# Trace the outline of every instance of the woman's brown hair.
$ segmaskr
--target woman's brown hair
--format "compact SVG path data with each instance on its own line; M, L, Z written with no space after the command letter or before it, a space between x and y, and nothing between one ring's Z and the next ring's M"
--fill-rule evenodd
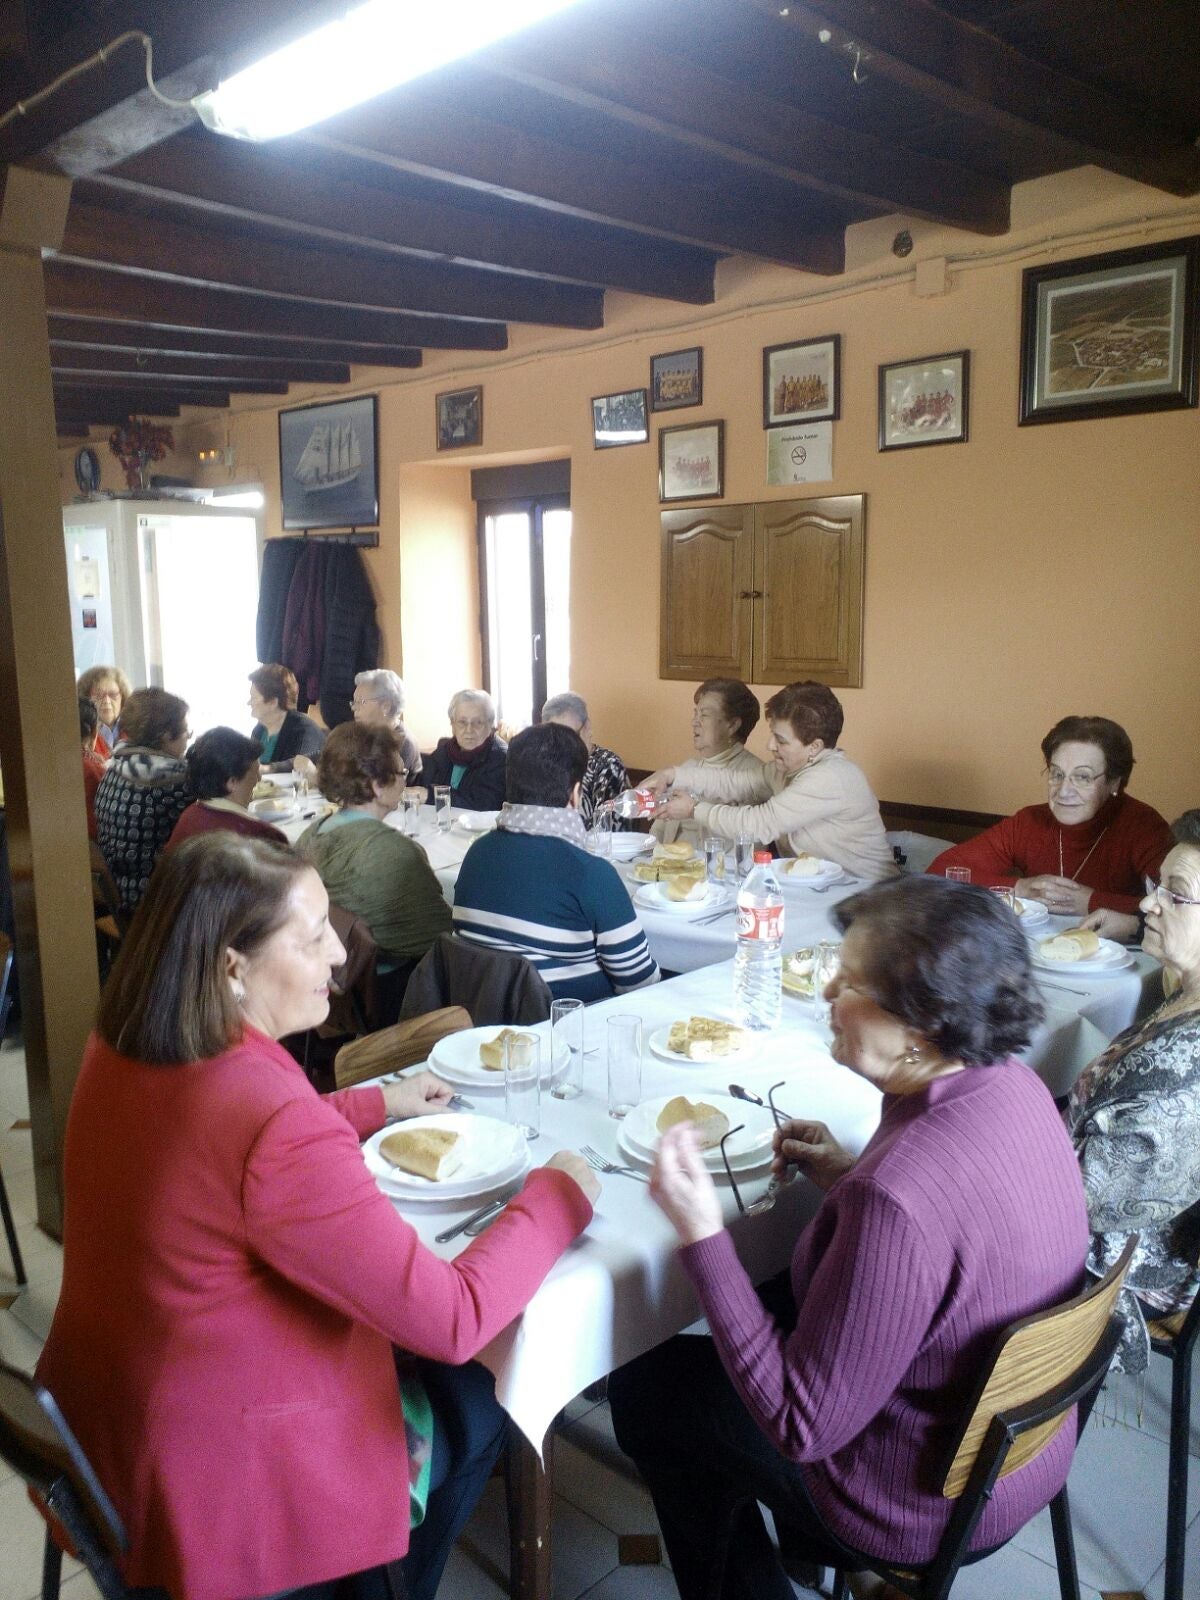
M234 1046L244 1027L226 974L226 952L230 947L251 958L286 919L292 886L302 873L314 870L285 846L221 831L192 837L160 858L104 989L97 1018L97 1032L116 1052L139 1061L165 1066L212 1058Z
M147 688L134 691L123 704L121 715L121 731L128 745L161 750L166 741L180 737L186 730L189 707L184 700L160 688Z
M1060 719L1044 738L1041 744L1042 755L1048 767L1051 763L1058 748L1065 743L1089 743L1098 746L1104 757L1106 773L1124 788L1130 777L1134 763L1133 749L1129 736L1123 727L1110 719L1102 717L1073 715Z
M765 709L768 719L787 722L796 738L807 745L820 738L827 749L834 749L843 727L844 715L840 701L826 685L809 680L786 685L768 700Z
M715 677L704 680L697 688L693 698L695 705L705 693L713 693L719 697L724 716L738 724L735 736L737 741L744 744L759 721L761 712L760 702L744 682L730 678Z
M327 799L345 805L365 805L374 799L374 784L388 785L405 771L398 738L390 727L348 722L337 726L327 738L318 761L318 784L321 794Z
M287 667L277 663L262 665L249 675L250 682L264 700L275 701L282 710L292 710L297 706L299 689L296 677Z
M120 669L114 666L97 665L85 670L80 676L77 682L77 691L78 695L89 699L93 698L99 685L107 681L114 682L123 703L128 700L132 692L130 681Z

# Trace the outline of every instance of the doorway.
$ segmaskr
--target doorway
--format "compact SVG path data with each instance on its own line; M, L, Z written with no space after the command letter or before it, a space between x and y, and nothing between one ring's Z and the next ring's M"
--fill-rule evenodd
M496 701L498 718L514 730L531 725L547 699L570 687L570 562L571 516L568 496L548 496L533 499L485 502L479 504L480 557L485 685Z

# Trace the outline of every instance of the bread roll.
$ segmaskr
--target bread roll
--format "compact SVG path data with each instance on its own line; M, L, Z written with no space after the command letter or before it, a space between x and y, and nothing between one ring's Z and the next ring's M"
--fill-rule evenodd
M511 1063L517 1067L527 1067L532 1059L532 1050L536 1041L535 1036L506 1027L491 1040L482 1042L479 1050L481 1066L490 1071L504 1071L504 1046L509 1045Z
M691 860L696 853L692 844L685 840L680 840L660 845L655 849L655 855L661 855L680 860Z
M443 1181L461 1166L464 1154L459 1133L447 1129L414 1127L399 1130L387 1136L379 1145L380 1152L391 1164L401 1170L435 1182Z
M1072 962L1087 960L1099 953L1101 946L1100 939L1094 931L1075 928L1041 941L1039 948L1044 959L1055 961Z
M811 876L819 874L823 868L820 859L807 854L802 854L781 864L789 876L800 877Z
M682 1122L689 1122L693 1124L702 1149L716 1148L730 1129L730 1123L726 1115L718 1109L703 1101L693 1102L683 1095L672 1098L659 1114L656 1123L659 1132L664 1132L670 1127Z
M701 884L703 879L689 875L681 874L674 874L662 880L662 888L667 899L674 901L683 901L689 899Z

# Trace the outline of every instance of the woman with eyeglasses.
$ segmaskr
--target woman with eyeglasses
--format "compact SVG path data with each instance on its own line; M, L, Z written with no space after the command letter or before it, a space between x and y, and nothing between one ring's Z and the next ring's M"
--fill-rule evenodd
M682 1260L712 1337L679 1336L611 1375L609 1391L616 1437L649 1484L682 1600L792 1600L793 1592L762 1522L759 1501L786 1523L796 1553L816 1564L861 1569L866 1555L905 1565L929 1561L952 1511L940 1482L955 1427L1000 1328L1074 1295L1083 1282L1089 1229L1078 1165L1052 1098L1040 1079L1017 1058L1041 1017L1027 943L1007 908L986 889L914 875L879 884L832 909L844 933L840 969L829 985L834 1059L884 1092L879 1127L857 1159L822 1124L799 1117L776 1130L776 1172L795 1167L826 1195L796 1244L789 1275L757 1293L722 1222L722 1205L690 1124L672 1127L662 1137L650 1192L679 1234ZM998 1482L970 1546L979 1555L1003 1542L1050 1501L1066 1479L1076 1435L1068 1425L1041 1455ZM775 1096L794 1113L805 1110L802 1076Z
M1127 731L1108 718L1070 715L1060 720L1043 739L1041 748L1046 767L1047 804L1026 807L972 839L947 849L930 864L929 872L943 875L950 866L970 869L973 883L1014 887L1018 896L1042 901L1052 913L1078 917L1101 908L1134 915L1147 877L1155 877L1172 841L1169 825L1157 811L1125 792L1135 759Z
M448 711L452 731L450 737L439 740L433 752L424 758L421 778L427 792L438 786L448 786L452 792L452 804L466 809L498 811L504 804L507 745L496 733L496 709L491 696L482 690L462 689L451 700Z
M1141 1235L1123 1298L1128 1319L1119 1359L1126 1372L1141 1372L1148 1361L1147 1319L1165 1319L1188 1309L1200 1286L1200 909L1200 844L1192 837L1175 845L1162 864L1160 880L1142 898L1143 948L1178 976L1178 987L1150 1016L1119 1035L1076 1081L1068 1111L1068 1123L1076 1144L1087 1197L1092 1240L1087 1269L1101 1277L1121 1252L1130 1233Z

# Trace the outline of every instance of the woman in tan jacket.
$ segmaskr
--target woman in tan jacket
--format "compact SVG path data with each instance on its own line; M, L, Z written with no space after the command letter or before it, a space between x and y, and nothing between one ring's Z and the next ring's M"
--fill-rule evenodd
M844 723L842 705L828 687L811 681L785 686L766 703L766 714L772 731L768 746L773 760L717 769L697 761L655 773L647 782L658 790L673 784L677 790L663 814L670 820L694 819L703 834L718 834L731 839L743 833L761 844L776 843L783 855L809 854L834 862L853 875L875 882L898 871L886 840L877 801L863 772L836 745Z
M694 768L720 772L746 770L757 772L763 764L744 745L760 719L760 702L744 682L720 677L704 680L695 690L691 729L695 758L684 765L689 772ZM696 821L660 817L652 826L651 833L663 843L685 840L700 848L706 831Z

